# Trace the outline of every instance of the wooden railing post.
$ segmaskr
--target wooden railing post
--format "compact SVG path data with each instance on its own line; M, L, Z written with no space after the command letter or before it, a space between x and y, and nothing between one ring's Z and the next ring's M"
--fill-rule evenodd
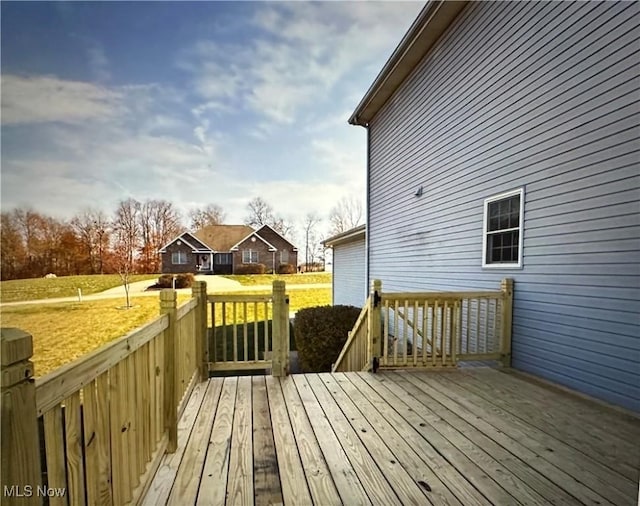
M196 349L197 353L196 362L200 369L200 375L201 381L206 381L209 377L209 356L207 328L208 324L207 319L207 286L205 281L197 281L193 284L192 291L192 296L198 300L198 305L195 310L196 312Z
M42 504L42 497L37 492L41 482L41 467L35 391L35 384L33 379L34 367L30 359L33 353L32 336L17 328L3 328L0 335L1 345L0 363L2 367L1 394L1 484L2 504Z
M371 354L368 358L373 368L373 357L380 359L382 352L382 343L381 308L381 302L382 284L381 280L373 280L369 299L368 328L368 339L371 345L367 348L371 350Z
M501 281L502 300L501 323L501 345L502 362L504 367L511 367L511 349L512 327L513 295L513 279L506 278Z
M289 337L289 302L285 292L285 282L277 280L273 282L273 313L272 340L273 344L272 363L272 376L287 376L289 368L289 350L290 346Z
M163 289L160 294L160 313L168 315L169 319L169 324L165 332L164 369L165 373L164 396L164 425L165 429L168 433L168 440L167 453L174 453L177 448L177 409L178 405L176 356L177 358L180 352L177 348L178 342L176 334L177 328L177 295L174 289Z

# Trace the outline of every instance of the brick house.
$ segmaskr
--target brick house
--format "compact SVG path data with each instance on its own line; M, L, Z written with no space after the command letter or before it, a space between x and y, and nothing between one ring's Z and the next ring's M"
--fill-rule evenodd
M235 274L239 266L250 264L264 264L267 272L277 272L279 266L283 264L297 265L297 248L280 234L266 224L257 230L245 225L214 225L205 227L195 232L185 231L159 250L162 261L162 273L182 273Z

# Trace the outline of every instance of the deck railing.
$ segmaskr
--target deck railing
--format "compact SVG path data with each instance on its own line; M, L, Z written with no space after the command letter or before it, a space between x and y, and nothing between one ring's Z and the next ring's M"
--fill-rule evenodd
M9 487L11 497L5 497L3 503L40 504L47 490L65 495L49 497L49 504L133 504L143 497L164 453L175 451L177 440L177 421L196 382L202 377L205 347L206 284L197 282L193 290L193 299L177 308L175 290L162 290L160 298L160 316L137 330L37 380L33 381L32 337L19 329L2 329L2 487Z
M486 360L500 360L506 366L510 365L511 349L511 328L513 283L511 279L503 279L500 291L425 292L415 293L383 293L381 282L374 281L371 294L334 367L333 371L350 371L370 368L375 359L381 367L399 368L422 367L456 367L459 361ZM362 323L366 315L367 325Z
M364 371L370 369L371 365L369 358L372 353L368 348L371 344L368 338L369 334L369 316L371 300L369 296L353 328L348 334L347 340L337 360L332 368L332 372L357 371Z
M211 311L211 327L209 333L209 370L213 372L271 369L274 376L282 376L288 373L290 341L289 326L289 299L285 292L285 282L274 280L272 293L259 295L249 294L236 294L208 295Z

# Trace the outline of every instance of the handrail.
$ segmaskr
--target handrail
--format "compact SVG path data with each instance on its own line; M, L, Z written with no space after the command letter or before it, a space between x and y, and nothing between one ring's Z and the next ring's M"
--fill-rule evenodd
M181 306L177 308L176 318L179 320L192 311L196 307L198 306L198 299L192 299Z
M453 291L439 292L435 291L417 292L383 292L381 295L382 300L390 300L403 299L420 300L436 298L441 299L470 298L476 299L477 298L494 297L501 294L502 292L498 290L487 290L483 291Z
M289 328L289 298L285 291L285 282L274 280L271 294L214 294L207 297L210 308L212 325L209 336L208 370L212 372L271 369L274 375L284 375L288 372L290 343Z
M92 381L154 338L168 327L168 317L164 315L124 336L101 347L76 360L64 365L48 374L36 379L36 403L38 416L40 416L67 397Z
M365 303L351 331L349 332L348 337L336 361L332 367L332 372L341 371L343 366L343 363L357 344L361 344L360 349L363 343L356 343L360 339L368 339L368 333L366 330L368 326L369 310L371 303L371 297L369 297ZM361 367L357 370L361 370L367 366L369 361L367 352L364 357L352 357L358 362L362 362ZM367 350L368 343L366 343L365 350ZM365 332L360 332L365 328Z
M2 340L3 391L10 389L11 409L3 410L2 433L11 435L2 439L2 454L13 463L12 483L28 483L35 488L42 483L41 467L45 466L47 487L66 490L69 504L105 502L117 504L138 503L145 493L164 453L175 451L177 440L177 421L195 383L209 375L202 365L206 363L206 283L197 282L193 288L193 298L179 307L175 290L167 289L160 293L160 317L35 381L31 380L33 369L30 359L33 353L32 336L17 329L2 329Z
M209 303L216 302L220 303L225 302L272 302L273 294L223 294L217 295L208 295L207 299Z
M362 332L362 319L365 309L361 314L341 352L332 370L361 370L359 361L345 365L358 342L367 342L367 360L373 362L376 357L380 367L452 367L462 360L501 360L504 366L510 366L513 283L512 279L503 279L500 290L405 292L382 292L381 281L374 281L370 295L365 306L368 324L366 331Z

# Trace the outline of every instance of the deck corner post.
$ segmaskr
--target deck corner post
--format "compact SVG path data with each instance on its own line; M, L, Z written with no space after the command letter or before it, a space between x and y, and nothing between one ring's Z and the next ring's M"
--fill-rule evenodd
M209 355L207 329L207 284L203 281L196 281L192 288L192 296L198 300L198 305L195 310L196 312L196 337L197 363L200 370L200 377L201 381L206 381L209 376Z
M373 365L373 358L375 357L380 358L382 353L382 340L381 331L382 327L381 323L382 313L381 303L382 285L382 281L377 279L372 281L371 291L369 299L369 309L368 330L369 340L371 344L371 354L368 358L371 365Z
M175 290L171 289L163 289L160 294L160 313L168 315L169 319L169 325L165 332L165 341L164 364L165 374L164 397L164 417L165 421L164 425L165 429L168 433L168 438L167 453L174 453L177 448L177 411L178 407L177 390L177 374L176 359L179 355L178 344L178 340L176 335L177 327L177 295Z
M501 321L502 325L501 332L501 347L502 363L504 367L511 367L511 350L512 328L513 296L513 279L509 278L505 278L501 281L502 301L502 308Z
M289 302L285 292L285 282L277 280L273 282L273 324L272 337L273 343L272 366L272 376L287 376L289 367L289 350L290 346L289 335Z
M38 428L35 385L33 377L34 367L31 358L33 354L32 335L16 328L2 328L0 333L2 374L1 391L1 481L0 486L3 493L3 504L42 504L42 499L35 492L41 484L40 442ZM23 495L29 491L35 491L30 497Z

